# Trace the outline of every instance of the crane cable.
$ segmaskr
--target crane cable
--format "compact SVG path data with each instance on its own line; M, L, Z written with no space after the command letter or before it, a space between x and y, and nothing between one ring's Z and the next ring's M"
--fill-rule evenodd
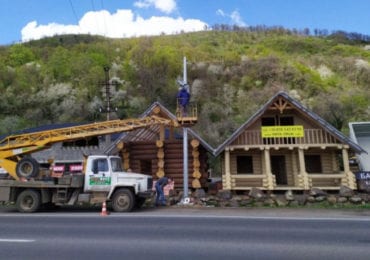
M73 4L72 0L68 0L73 14L75 19L76 19L77 24L80 30L81 33L82 31L79 22L79 20ZM103 35L106 37L108 33L107 28L106 19L104 15L103 14L104 30ZM92 0L90 1L93 12L96 13L96 9L95 7L94 0ZM99 28L99 23L98 19L95 19L96 23L96 28ZM101 0L101 6L102 10L106 10L104 8L103 0Z

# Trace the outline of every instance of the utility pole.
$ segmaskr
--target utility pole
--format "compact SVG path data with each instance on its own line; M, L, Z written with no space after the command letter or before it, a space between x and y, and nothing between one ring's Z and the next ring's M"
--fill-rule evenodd
M117 109L117 108L112 109L111 104L111 88L112 86L116 86L119 85L115 82L110 82L109 77L109 72L110 68L107 66L104 67L105 75L105 81L100 85L103 85L105 92L106 102L106 106L103 108L102 106L99 110L99 112L106 113L106 118L108 122L110 119L110 113L118 110Z
M107 121L111 120L110 119L111 101L111 94L110 96L111 85L109 81L109 67L105 66L104 68L105 74L105 85L106 101L106 105Z
M111 106L111 88L112 86L116 86L119 85L115 82L110 82L109 77L109 72L110 68L107 66L104 67L105 77L105 81L101 84L104 88L106 100L106 105L104 108L102 107L99 108L99 112L104 113L106 113L106 120L109 121L110 119L110 113L118 110L117 109L117 108L112 109ZM111 142L111 137L110 135L106 135L105 138L105 142L108 144L112 143Z

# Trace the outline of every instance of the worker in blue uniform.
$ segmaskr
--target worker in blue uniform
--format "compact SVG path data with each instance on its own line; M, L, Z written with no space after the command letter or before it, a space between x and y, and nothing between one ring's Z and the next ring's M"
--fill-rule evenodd
M180 107L180 112L181 117L187 116L187 106L190 100L190 94L186 88L184 87L180 87L177 96L177 101Z
M155 185L156 193L156 201L155 205L158 206L166 206L166 200L164 194L163 188L168 184L170 180L166 176L159 178Z

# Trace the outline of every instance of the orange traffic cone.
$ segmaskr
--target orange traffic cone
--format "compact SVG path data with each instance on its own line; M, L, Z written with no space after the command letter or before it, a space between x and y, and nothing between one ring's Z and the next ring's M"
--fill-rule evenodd
M102 206L102 210L100 215L103 216L108 216L109 213L107 212L106 203L107 202L103 202Z

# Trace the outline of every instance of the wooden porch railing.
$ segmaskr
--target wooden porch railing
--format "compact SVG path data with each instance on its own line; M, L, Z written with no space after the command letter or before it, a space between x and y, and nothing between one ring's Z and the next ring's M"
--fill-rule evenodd
M344 173L338 173L334 174L308 174L309 182L310 187L315 187L325 189L331 189L336 188L334 189L339 189L341 184L345 184L346 176Z
M315 187L321 189L328 190L339 189L341 185L346 183L346 175L343 173L335 173L331 174L308 174L308 178L309 188ZM254 187L268 190L268 183L267 176L262 174L256 175L250 174L252 175L231 175L231 189L236 190L248 190ZM273 189L278 189L285 188L287 189L292 188L300 190L305 190L304 184L302 178L304 177L300 174L296 176L296 181L294 186L288 186L284 185L282 186L276 185L275 176L273 175L274 180L273 183ZM223 182L226 182L225 176L223 176Z
M338 144L339 142L338 140L327 132L322 129L304 129L304 137L297 138L295 137L290 137L268 138L262 138L260 130L250 130L243 133L234 141L233 145L276 145L313 144Z

